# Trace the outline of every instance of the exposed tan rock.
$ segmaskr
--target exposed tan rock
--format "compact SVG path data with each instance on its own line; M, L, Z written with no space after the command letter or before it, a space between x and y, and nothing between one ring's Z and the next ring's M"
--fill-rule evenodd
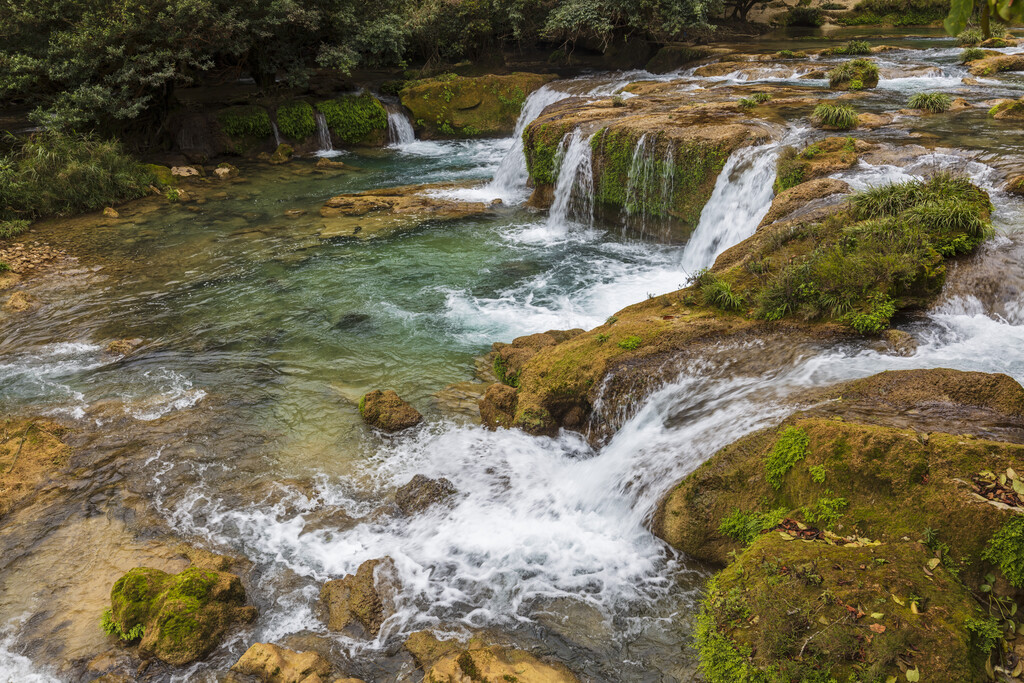
M178 177L197 177L201 175L200 171L196 168L192 166L176 166L171 168L171 175Z
M304 215L306 215L307 211L303 209L289 209L284 212L285 217L290 218L298 218Z
M424 630L412 633L405 641L405 647L412 655L420 668L426 671L430 669L437 661L453 652L460 650L462 646L460 642L453 640L438 640L432 632Z
M359 402L359 411L365 422L371 426L386 432L395 432L415 426L422 420L422 415L413 407L402 399L392 390L374 390L363 396Z
M394 613L394 600L398 590L398 580L393 561L386 557L379 559L369 560L360 565L356 574L326 582L321 591L321 600L326 611L328 628L335 631L347 629L352 624L359 624L372 638L377 635L384 620Z
M265 683L320 683L327 680L332 668L331 663L315 652L297 652L267 643L254 643L230 669L235 672L255 676Z
M1024 71L1024 54L1018 54L1008 55L998 54L969 62L967 66L971 74L975 76L991 76L1004 71Z
M405 186L336 196L326 202L320 212L325 219L323 228L320 233L321 238L348 237L367 239L385 236L401 230L414 228L427 221L447 221L488 214L493 210L490 204L479 201L462 201L439 196L435 193L454 189L461 186L450 184L435 184L431 185Z
M3 310L10 313L22 313L31 311L38 308L39 304L37 300L25 291L14 291L3 306Z
M109 218L115 218L115 219L120 217L119 213L112 207L105 207L102 212L103 216Z
M890 124L893 120L892 116L888 114L879 114L866 112L858 115L858 127L861 128L871 129Z
M762 220L760 225L767 225L786 218L812 201L838 194L844 194L850 192L851 188L846 182L830 178L819 178L798 185L786 190L775 197L768 212Z
M547 663L524 651L494 646L486 647L470 643L469 648L444 656L429 669L425 679L439 683L464 683L468 681L515 681L519 683L578 683L578 679L570 670L560 663Z
M1013 194L1024 195L1024 175L1017 175L1009 179L1004 187L1004 190Z

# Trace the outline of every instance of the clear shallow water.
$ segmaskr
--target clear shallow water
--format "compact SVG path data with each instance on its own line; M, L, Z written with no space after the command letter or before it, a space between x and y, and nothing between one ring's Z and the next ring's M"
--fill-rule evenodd
M250 181L230 187L227 198L194 208L168 207L139 218L136 226L100 226L69 238L86 267L60 286L33 318L0 322L0 376L5 404L22 411L49 411L133 434L127 487L146 500L146 523L160 524L208 548L237 551L254 562L249 591L262 616L208 663L178 674L178 680L210 680L254 640L275 640L306 630L327 636L315 612L319 585L385 553L395 559L403 584L398 610L375 643L355 642L331 635L367 680L401 635L427 626L462 634L469 628L497 628L597 680L687 680L694 660L684 645L705 571L670 552L645 529L647 520L663 491L724 444L781 418L799 404L803 390L888 369L943 367L1003 372L1024 381L1024 331L1020 290L955 292L926 318L906 324L923 344L912 358L897 358L861 348L730 347L705 362L679 368L678 379L654 394L608 445L596 451L571 433L552 439L483 430L447 412L430 397L445 385L473 378L473 360L495 341L553 328L591 327L627 304L677 288L725 248L749 235L769 206L775 143L743 152L731 159L689 245L661 245L624 238L618 226L595 225L578 203L556 219L521 208L512 140L474 142L405 142L380 152L341 155L358 172L318 176L304 161L279 169L245 169ZM499 217L428 226L378 242L320 241L312 234L317 208L333 194L406 183L493 178L483 192L510 199ZM980 134L950 122L949 148L901 165L861 166L841 176L859 188L944 168L960 169L993 192L1003 233L1016 231L1021 205L997 190L1016 142L998 134L982 154L962 151L960 139ZM363 429L354 406L359 395L374 387L394 388L428 414L428 426L417 432L384 439ZM417 473L450 478L460 492L455 506L405 520L390 505L393 490ZM0 647L0 678L47 680L22 624L10 623ZM1016 235L997 239L978 262L998 264L1002 272L975 274L981 281L1022 276ZM608 94L639 75L615 75L569 84L561 92ZM108 340L141 336L143 348L123 360L103 352ZM306 209L307 217L284 219L286 209ZM112 495L98 509L116 510L121 503ZM686 87L700 80L670 75ZM575 169L583 157L565 154ZM794 128L797 139L815 133Z

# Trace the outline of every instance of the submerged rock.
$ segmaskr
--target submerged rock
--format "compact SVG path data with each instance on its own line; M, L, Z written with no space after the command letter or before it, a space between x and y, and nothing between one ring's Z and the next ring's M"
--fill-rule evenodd
M396 491L396 503L404 515L411 515L425 510L435 504L446 501L458 492L451 481L445 478L432 479L418 473L411 480Z
M325 220L320 234L321 238L352 237L359 239L368 239L390 235L398 231L412 229L430 221L449 221L490 214L496 207L481 201L465 201L442 196L446 192L461 186L450 184L433 184L429 185L405 186L336 196L327 201L321 209L320 214Z
M974 647L972 625L979 611L966 586L979 585L987 572L1007 572L1007 593L1024 590L1024 576L991 550L993 541L1015 523L1015 512L978 495L985 472L1014 472L1024 465L1024 446L1017 442L1024 433L1024 389L1008 376L946 370L886 372L824 391L820 398L837 399L724 447L665 496L653 520L653 531L674 547L698 559L729 566L710 583L696 634L703 672L710 683L732 682L735 671L802 681L815 670L828 671L838 681L855 674L873 680L902 675L898 661L934 680L983 680L986 651Z
M355 574L326 582L321 591L321 601L327 614L327 625L330 630L337 631L345 630L356 623L370 636L376 638L383 622L395 612L395 597L398 591L398 576L391 558L385 558L369 560L361 564Z
M231 164L222 161L214 170L214 173L219 179L224 180L236 177L240 174L238 168Z
M514 131L521 108L530 93L557 77L553 74L516 73L506 75L489 75L474 77L459 76L452 74L412 81L406 84L399 94L402 105L411 113L411 119L418 136L424 139L438 139L460 137L494 137L508 135Z
M204 657L215 648L233 625L251 622L256 616L255 608L245 605L246 596L239 577L229 573L191 567L174 576L156 569L140 567L131 570L115 583L111 591L111 610L104 615L104 629L126 641L139 640L139 649L171 665L180 666Z
M24 291L19 290L11 294L3 305L2 310L9 313L23 313L32 311L39 307L39 302L31 295Z
M487 644L484 640L474 637L464 644L454 640L439 640L430 631L420 631L410 635L405 644L406 649L411 653L419 666L426 672L424 680L434 683L465 683L513 681L520 683L579 683L576 677L566 666L556 662L545 662L526 652L511 648Z
M0 518L16 509L32 495L38 485L51 476L53 472L65 466L72 452L64 439L69 432L67 428L49 418L8 418L0 422Z
M272 164L280 164L288 162L294 154L294 149L290 144L283 143L278 145L273 154L271 154L267 160Z
M297 652L267 643L254 643L231 668L232 671L257 677L264 683L318 683L329 680L332 664L316 652Z
M123 356L131 353L145 341L141 338L126 338L112 341L106 347L106 352L110 354Z
M358 403L359 411L364 421L371 426L386 432L395 432L415 426L422 421L422 415L413 407L399 397L397 393L391 390L374 390L363 396Z

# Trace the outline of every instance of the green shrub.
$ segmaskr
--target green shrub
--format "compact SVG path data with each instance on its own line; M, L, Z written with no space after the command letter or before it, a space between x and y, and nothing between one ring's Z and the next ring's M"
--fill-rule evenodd
M382 104L368 92L357 96L347 96L318 103L316 107L325 117L333 138L344 144L359 144L367 141L376 133L381 133L387 129L387 113Z
M875 334L887 328L892 317L896 313L895 303L891 298L880 293L874 293L868 297L869 304L867 312L850 312L843 318L853 329L862 334Z
M956 45L963 47L975 46L984 41L984 36L981 30L978 28L971 27L964 30L956 36Z
M309 103L302 101L294 101L281 105L276 112L276 117L278 128L281 134L289 139L301 142L313 136L316 132L316 125L314 109Z
M922 109L934 113L941 113L949 110L951 106L951 99L949 95L945 93L917 93L908 99L908 107L915 109Z
M1016 588L1024 588L1024 516L1015 515L1000 528L991 538L982 554L982 558L992 563L998 567L1006 579Z
M960 58L960 63L963 64L982 59L986 57L986 53L983 49L975 47L970 47L962 51Z
M254 105L234 107L217 113L217 118L223 131L232 138L266 138L274 135L269 114L264 108Z
M772 449L766 457L765 462L766 479L776 491L781 487L785 475L797 462L805 457L809 444L809 437L804 430L794 427L787 427L780 435Z
M766 513L752 512L746 513L736 508L726 517L722 521L719 528L720 532L730 537L745 546L753 542L762 531L771 529L779 525L787 512L786 508L779 508Z
M863 0L856 5L852 13L837 17L836 21L843 25L859 25L882 24L897 26L925 25L945 18L949 11L949 3L945 0Z
M830 87L836 88L848 83L851 89L860 89L867 85L871 87L877 84L879 76L878 65L867 59L859 58L842 63L828 72ZM855 81L859 85L854 85Z
M858 125L858 115L856 111L852 106L844 104L837 104L823 103L816 106L811 117L814 122L820 125L843 130L854 128Z
M980 618L968 617L965 621L964 626L970 636L971 646L979 655L987 656L1002 638L1002 632L998 620L991 617L987 618Z
M640 347L642 343L642 339L638 336L632 335L626 337L618 342L618 347L627 350L634 350Z
M825 20L821 9L807 6L797 6L789 9L787 12L780 20L783 25L790 26L819 27L823 25Z
M145 195L153 178L151 172L124 152L119 143L95 138L54 132L43 132L24 140L7 156L0 157L0 238L11 237L25 230L30 220L46 216L63 216L98 209Z

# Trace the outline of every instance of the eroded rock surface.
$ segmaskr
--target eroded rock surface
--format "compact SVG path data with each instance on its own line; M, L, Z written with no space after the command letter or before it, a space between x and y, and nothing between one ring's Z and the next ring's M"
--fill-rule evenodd
M386 432L397 432L414 426L422 422L422 416L416 409L399 397L397 393L391 390L374 390L363 396L359 402L359 411L365 422L371 426Z
M394 598L397 592L398 581L393 562L389 557L369 560L360 565L356 574L326 582L321 591L321 601L326 611L328 628L335 631L345 630L356 623L370 636L374 637L378 634L382 623L395 611Z

